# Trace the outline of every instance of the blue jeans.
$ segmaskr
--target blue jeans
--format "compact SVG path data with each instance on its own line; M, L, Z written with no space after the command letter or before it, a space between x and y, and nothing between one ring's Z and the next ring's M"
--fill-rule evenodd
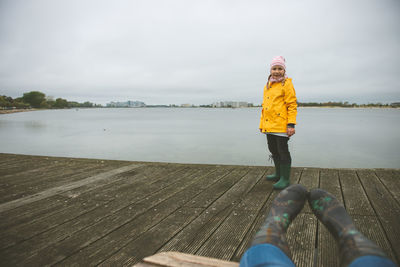
M273 245L264 243L266 244L262 244L256 245L248 249L242 257L240 261L240 267L295 267L294 263L279 248ZM370 256L363 256L358 258L352 262L349 266L350 267L397 267L390 259L372 255Z

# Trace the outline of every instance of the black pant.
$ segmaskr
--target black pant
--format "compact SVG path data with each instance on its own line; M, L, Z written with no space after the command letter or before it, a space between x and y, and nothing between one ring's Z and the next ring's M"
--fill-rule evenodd
M267 139L269 151L271 152L273 159L279 161L280 163L287 164L291 164L291 158L290 153L288 149L288 142L289 138L270 134L267 134Z

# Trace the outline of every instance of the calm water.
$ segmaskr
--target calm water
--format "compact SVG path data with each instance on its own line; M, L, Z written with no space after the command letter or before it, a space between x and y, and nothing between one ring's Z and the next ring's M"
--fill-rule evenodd
M0 115L0 152L39 155L146 161L251 165L272 165L267 160L267 152L266 137L258 131L260 108L236 109L212 109L147 108L143 109L81 109L40 111ZM400 109L299 108L298 123L295 136L289 141L294 166L369 168L377 167L400 168Z

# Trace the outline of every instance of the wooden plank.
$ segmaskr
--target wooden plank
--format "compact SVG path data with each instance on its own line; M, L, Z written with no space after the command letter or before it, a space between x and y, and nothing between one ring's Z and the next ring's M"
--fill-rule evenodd
M10 162L9 162L0 168L0 176L3 176L13 174L17 174L23 171L28 168L29 169L36 165L37 167L38 159L33 158L29 157L25 157L23 158L19 158L15 159ZM45 162L41 163L44 164L44 163Z
M116 250L115 245L113 245L114 241L109 241L109 239L118 240L118 246L122 246L124 250L129 250L131 246L131 241L146 235L149 227L140 222L131 222L129 226L124 230L119 229L104 238L104 240L100 240L96 245L83 250L67 259L63 264L77 260L75 259L85 258L90 259L91 265L98 264L108 257L112 256ZM205 188L210 185L207 180L211 181L220 177L222 178L224 170L219 169L218 173L214 172L202 176L195 180L186 191L181 192L164 202L160 204L161 206L155 209L160 210L157 215L159 218L163 212L167 217L170 216L167 211L174 212L172 208L180 207L200 190ZM151 223L158 224L157 217L151 215ZM154 254L154 252L150 246L146 246L146 249L150 249L147 255ZM194 209L196 217L199 215L198 209ZM134 234L126 236L130 232L134 233ZM149 220L146 215L143 219ZM122 261L121 254L118 260ZM141 229L144 229L140 232L137 232ZM113 235L113 239L109 237ZM136 256L136 253L131 252Z
M17 198L36 193L47 189L76 181L97 174L128 165L130 162L117 162L111 161L106 163L105 161L98 160L84 161L74 160L70 161L65 160L59 161L61 165L52 166L59 163L48 165L46 169L42 170L40 174L32 174L24 172L21 174L11 176L11 181L8 182L8 186L3 188L3 191L7 192L6 194L2 193L1 201L3 202L13 200ZM35 164L29 168L35 168ZM12 199L10 199L10 195L12 195Z
M400 220L399 222L400 214L400 206L390 193L380 181L373 171L369 170L358 170L357 174L374 209L377 214L379 220L385 230L386 236L394 250L396 256L397 262L399 262L400 256Z
M123 193L131 195L136 190L140 191L134 195L137 202L142 199L138 196L143 194L145 190L140 190L147 187L145 180L148 182L154 181L146 176L142 168L142 172L138 173L131 171L125 172L118 174L110 180L98 180L86 185L87 186L83 192L75 191L76 190L82 190L83 186L73 190L65 192L67 196L64 201L59 202L58 208L47 210L43 216L33 218L27 221L28 218L36 215L29 216L27 215L20 218L9 217L6 221L10 224L17 219L18 219L12 227L8 227L7 231L3 231L0 235L0 245L12 246L17 243L31 238L50 229L54 228L87 213L95 208L99 208L108 202L123 197ZM151 172L153 176L150 178L168 178L168 171L164 167ZM62 235L55 237L53 236L46 244L58 240ZM175 167L175 171L169 172L169 175L173 175L176 170L182 170L182 167ZM121 188L125 185L132 186L128 188ZM105 189L102 185L108 185ZM78 226L75 224L72 230ZM118 204L119 209L122 204ZM40 244L36 244L36 249ZM114 182L119 180L121 183ZM82 227L86 227L85 223ZM92 222L95 219L91 218Z
M241 201L235 206L235 210L240 211L244 211L248 210L252 211L254 215L257 215L260 209L265 203L271 194L273 190L271 183L265 179L265 173L264 168L257 168L246 175L252 176L256 183L246 194L242 196Z
M339 170L339 177L342 188L343 195L344 199L345 208L350 215L370 215L374 217L375 213L358 179L357 174L355 170Z
M390 243L386 237L385 232L380 223L378 218L374 216L357 215L353 215L352 218L355 225L357 229L369 239L377 244L381 248L382 248L386 255L390 258L396 263L396 259L395 254L390 245Z
M222 267L238 267L239 263L235 262L225 261L213 258L205 257L194 255L176 252L163 252L143 259L143 263L154 264L153 266L158 266L181 267L183 266L188 267L213 267L217 266ZM137 267L143 266L139 264L133 265Z
M73 211L66 209L61 212L29 224L20 225L11 228L1 234L0 241L0 248L3 250L7 250L9 254L11 254L16 251L24 250L31 251L40 249L60 240L66 237L71 233L79 230L90 225L91 221L86 221L81 217L94 216L96 213L99 217L105 214L101 209L110 205L110 199L109 201L88 203L88 205L82 205L82 207L76 208ZM61 225L61 229L57 228ZM86 224L83 223L84 220Z
M100 266L131 266L145 257L153 254L164 244L169 240L174 237L175 234L188 224L196 217L197 217L201 209L199 208L191 208L185 207L176 211L163 220L144 234L133 240L116 253L100 264ZM67 260L61 263L68 265L75 262ZM78 262L86 263L84 259ZM87 262L89 266L93 262Z
M231 172L227 172L227 177L218 181L207 191L205 191L195 197L191 199L192 200L184 205L191 207L201 207L206 208L212 203L224 194L227 190L235 185L237 181L241 178L248 172L248 168L234 168Z
M51 174L50 176L60 176L64 171L69 170L75 170L75 173L77 168L89 167L105 165L96 160L90 163L71 160L65 161L66 160L61 161L52 159L54 160L48 160L36 161L27 166L20 166L20 172L4 175L2 176L1 180L2 184L7 183L9 187L14 186L22 185L26 183L39 181L43 178L47 177L49 172Z
M45 161L41 160L41 161L36 160L19 158L20 159L16 159L10 160L6 162L2 162L2 165L0 165L0 181L3 182L12 182L12 178L16 176L20 175L28 171L34 170L38 170L42 168L46 168L46 167L59 164L60 165L64 164L65 163L60 163L56 160L49 160Z
M165 166L158 166L144 165L130 171L124 172L116 175L111 179L99 180L58 194L72 199L81 198L83 201L88 198L93 199L115 199L120 194L124 194L126 190L137 191L135 187L139 186L148 185L153 182L157 182L180 171L184 171L185 167L181 167L169 168Z
M176 237L164 245L159 251L167 251L172 250L185 252L195 254L200 248L210 237L226 218L230 213L234 206L239 200L241 196L245 195L251 188L250 184L254 185L257 181L256 177L252 176L247 173L248 169L241 168L242 172L232 172L229 176L223 179L232 179L236 181L232 187L229 183L223 190L223 194L212 203L210 203L206 210L187 227L182 230ZM214 191L207 190L210 194L214 195Z
M2 213L3 220L0 221L0 228L2 232L11 227L18 227L27 223L31 224L41 220L45 220L51 216L56 216L62 212L72 211L71 216L72 218L76 212L80 210L82 205L90 205L91 203L97 205L115 199L116 191L124 191L122 188L128 183L134 186L144 185L148 182L152 181L152 178L165 178L167 174L169 175L173 173L170 172L171 168L167 169L163 166L158 168L153 168L150 178L146 175L150 174L146 170L152 166L148 165L136 169L116 175L113 179L101 180L83 186L75 189L70 190L52 197L41 200L28 205L11 210ZM178 171L180 167L175 167L174 171ZM34 235L33 231L30 231L30 236ZM42 231L47 228L43 227Z
M399 205L400 203L400 170L382 169L377 169L376 168L375 173L383 184L384 184L386 188L396 200Z
M110 179L115 175L125 172L130 171L143 165L135 164L130 165L126 166L93 176L68 184L56 187L51 188L33 195L28 196L12 201L6 203L0 204L0 213L20 206L24 205L46 198L80 187L100 180Z
M255 187L260 189L261 193L264 191L265 199L263 202L263 206L258 212L254 221L246 235L243 239L240 245L235 252L235 253L231 259L233 261L239 261L242 256L249 247L255 235L258 231L264 222L267 215L270 209L272 201L276 198L277 194L281 191L272 189L272 183L262 179L260 185ZM291 179L292 183L295 184L299 182L302 171L302 168L292 168Z
M25 166L19 166L19 172L14 174L6 175L2 177L1 182L3 183L9 184L9 188L6 190L17 187L21 188L36 187L38 184L42 186L47 184L43 179L50 177L57 177L57 179L52 182L59 181L61 176L66 178L64 179L70 179L71 169L75 175L78 173L77 169L83 169L92 167L97 167L98 169L115 168L130 164L129 162L115 161L91 160L69 159L68 158L64 159L37 157L36 160ZM63 173L69 171L69 174ZM52 187L52 185L48 185L48 187Z
M335 267L335 266L339 267L340 265L339 259L338 257L339 253L339 249L337 243L334 238L330 233L328 229L318 220L318 229L317 240L318 238L316 253L315 258L316 256L316 266L330 266Z
M314 168L304 168L301 175L299 183L306 187L308 191L309 190L317 188L319 188L320 169ZM311 209L310 209L309 205L304 205L302 212L308 213L312 213Z
M282 190L273 190L273 184L276 182L271 182L267 181L267 187L268 185L267 191L271 191L271 193L268 199L267 198L266 206L270 207L273 201L276 197L281 191ZM294 184L295 184L299 183L303 170L303 168L291 168L293 169L291 173L291 183ZM267 215L265 214L261 215L263 216Z
M156 192L164 187L173 183L169 179L173 178L177 175L185 174L189 168L185 166L176 166L171 168L164 166L153 167L152 165L147 165L133 170L116 175L111 181L103 180L61 193L60 195L68 197L68 198L77 199L84 202L93 199L100 200L121 198L129 194L131 195L135 195L137 201L141 200L141 197L147 196L144 191ZM151 184L157 182L156 186Z
M309 190L316 188L319 188L319 184L320 170L322 169L314 168L304 168L302 171L299 183L306 187Z
M254 221L255 217L252 210L247 210L233 209L224 221L220 224L216 230L209 238L200 248L195 254L198 255L210 257L214 257L219 259L228 260L233 257L234 254L240 245L247 232L251 226Z
M6 165L0 167L0 176L11 174L19 175L18 174L27 170L41 166L51 165L52 163L71 164L79 164L84 165L99 164L102 162L107 162L107 164L116 165L120 164L125 165L130 163L127 161L123 161L107 160L107 161L95 159L74 158L56 157L39 156L23 155L17 155L17 158L13 162Z
M295 266L300 267L302 266L306 267L313 266L314 262L315 252L316 237L317 221L316 217L312 214L306 213L300 213L296 218L291 224L287 232L286 237L290 248L292 253L293 259Z
M219 226L229 214L232 208L231 206L227 206L227 207L217 210L217 208L204 210L204 211L200 213L198 217L187 226L180 231L175 237L164 244L159 250L159 252L168 251L177 251L189 253L194 254L199 248L212 234Z
M194 196L202 191L200 190L208 190L208 188L213 186L211 181L216 181L219 179L226 179L224 172L231 169L229 168L220 168L217 173L213 173L209 175L203 176L204 179L200 179L190 187L190 190L187 190L181 194L177 194L172 200L168 200L180 206L186 207L185 204L187 202ZM110 249L106 251L101 251L104 249L104 245L99 248L97 253L98 257L103 257ZM89 251L93 250L91 247L87 252L91 257L94 253ZM140 225L135 227L135 232L139 228L144 228ZM128 241L130 242L134 237L131 237ZM143 230L143 234L145 234L147 230ZM196 216L197 218L200 214L200 211ZM247 168L243 169L247 172ZM141 232L140 234L137 236L141 236ZM151 220L154 221L154 218ZM132 225L131 223L131 227L133 227ZM95 260L97 259L92 259Z
M198 255L217 258L225 260L231 259L237 249L254 221L258 212L262 207L266 198L268 198L269 193L262 196L259 202L252 202L253 207L249 208L249 202L254 199L255 193L258 189L252 190L256 187L253 184L253 188L249 187L250 189L243 199L234 208L229 215L217 229L213 234L200 248L196 253ZM265 177L265 173L263 169L256 169L250 172L245 176L251 176L256 182ZM263 182L269 185L271 191L270 183L266 181Z
M188 192L183 190L194 183L200 184L204 181L200 179L194 179L198 173L207 174L210 170L205 172L197 167L198 172L188 174L185 179L181 180L181 184L175 185L170 187L168 192L161 190L159 194L155 194L150 198L133 205L125 207L101 219L101 220L61 241L43 249L36 251L36 256L20 263L27 265L42 265L43 261L53 264L60 262L68 257L75 258L80 258L88 252L93 262L101 262L106 257L112 254L128 243L133 239L139 236L158 223L182 206L181 202L185 200L184 195L188 199L193 196L193 192Z
M106 234L110 232L129 221L134 217L143 214L152 207L163 201L166 198L170 196L164 192L159 192L164 198L157 195L151 199L142 201L132 205L131 201L127 198L119 198L115 201L99 206L90 213L85 213L76 220L72 220L57 227L51 227L50 231L47 231L18 245L3 251L11 262L17 260L14 256L19 254L24 259L28 258L37 254L44 253L43 257L46 258L47 253L46 249L51 246L55 249L60 246L63 247L63 244L59 242L90 242L85 240L98 239L103 230ZM181 179L190 180L194 173L188 174ZM133 197L133 203L138 201ZM69 249L75 249L73 244ZM84 235L85 231L90 234ZM21 253L21 248L24 253ZM129 195L134 196L134 194Z
M37 201L37 202L14 209L6 211L0 214L2 218L0 221L0 234L4 232L11 227L24 223L28 223L38 218L47 216L48 213L52 214L65 207L69 204L65 201L69 200L67 198L57 195L56 196Z
M31 181L27 182L23 184L14 185L10 188L6 189L5 188L6 194L1 195L0 200L3 204L7 202L15 201L22 198L39 193L39 192L47 190L53 187L57 187L69 183L102 173L110 170L110 168L106 169L99 168L98 166L87 166L89 167L78 168L74 170L67 170L60 167L59 172L55 172L53 176L47 176L53 173L46 173L46 177L39 177L43 179L35 180L35 177L30 177Z
M0 170L5 166L6 166L10 163L17 161L20 157L21 156L16 154L0 153Z
M339 179L339 170L337 169L321 169L320 174L320 184L319 188L320 188L332 194L337 198L339 202L343 204L343 199L341 187Z
M333 266L331 267L339 266L339 259L334 255L339 255L339 251L336 242L334 238L322 223L318 220L317 243L316 257L317 259L317 266ZM332 194L343 204L343 199L339 179L339 174L338 170L326 169L322 169L320 172L320 188Z

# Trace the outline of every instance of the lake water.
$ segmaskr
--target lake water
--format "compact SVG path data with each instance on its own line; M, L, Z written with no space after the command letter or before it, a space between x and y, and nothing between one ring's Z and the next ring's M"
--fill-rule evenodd
M248 165L272 165L267 160L266 136L258 131L260 108L229 109L183 108L140 108L138 109L90 109L48 110L0 115L0 152L21 154L143 161ZM289 144L294 166L311 167L367 168L400 168L400 109L358 109L336 108L299 108L296 131Z

